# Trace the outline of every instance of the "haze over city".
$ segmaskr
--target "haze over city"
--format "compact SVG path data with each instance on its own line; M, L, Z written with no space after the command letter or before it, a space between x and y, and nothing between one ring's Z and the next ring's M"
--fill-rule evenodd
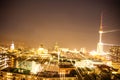
M0 0L0 80L120 80L120 37L119 39L120 33L120 17L119 0L9 0Z
M16 44L19 43L23 43L26 45L34 47L38 47L41 43L48 47L48 48L54 45L54 43L58 42L58 43L61 47L65 47L73 49L74 48L81 49L79 48L84 47L89 50L96 49L97 43L98 43L99 35L98 33L100 25L100 17L102 12L103 14L103 31L115 30L119 30L120 28L120 11L119 7L118 0L48 0L30 1L24 0L26 1L0 1L0 44L4 43L7 44L12 42L13 40ZM103 37L103 42L113 44L119 44L120 40L119 35L120 35L119 31L115 31L117 32L112 32L104 34Z

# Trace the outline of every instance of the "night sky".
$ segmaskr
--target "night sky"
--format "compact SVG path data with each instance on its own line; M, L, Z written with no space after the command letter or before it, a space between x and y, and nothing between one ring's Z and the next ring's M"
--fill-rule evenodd
M16 0L12 1L13 0L1 0L0 3L0 44L10 44L13 40L15 44L24 44L28 46L37 47L42 43L47 48L53 47L53 46L57 41L59 45L59 46L68 48L72 49L76 48L79 49L84 46L87 50L91 50L96 49L97 44L99 36L98 32L99 30L100 23L100 19L101 11L103 14L103 31L120 29L120 17L119 0L19 0L21 1ZM119 44L120 40L119 35L120 35L120 31L115 31L117 32L107 33L103 35L103 42L113 44Z

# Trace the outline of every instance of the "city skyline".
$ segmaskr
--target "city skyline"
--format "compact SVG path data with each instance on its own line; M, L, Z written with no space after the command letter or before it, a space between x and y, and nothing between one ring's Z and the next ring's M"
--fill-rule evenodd
M89 50L92 50L97 48L97 44L99 40L99 36L100 16L102 11L103 13L103 31L120 29L120 18L119 20L120 15L119 4L116 2L119 0L109 0L109 2L106 0L102 1L94 0L90 1L88 0L84 0L76 1L78 0L73 1L73 0L66 1L62 1L58 0L58 1L53 0L49 1L50 0L42 1L29 1L25 0L27 1L1 1L0 4L0 12L1 10L0 17L0 44L3 43L10 42L14 41L15 43L20 42L22 42L27 45L35 47L39 46L42 42L46 47L50 47L54 45L57 41L60 46L61 47L65 47L73 49L74 48L81 49L79 48L84 47ZM103 34L103 42L113 44L120 44L119 31L117 31L113 33L108 33Z

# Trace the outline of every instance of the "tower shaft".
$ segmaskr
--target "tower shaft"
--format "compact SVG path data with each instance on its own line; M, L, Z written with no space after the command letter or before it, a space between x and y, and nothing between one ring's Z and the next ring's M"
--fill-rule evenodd
M101 14L101 16L100 26L99 35L99 41L97 47L97 53L101 54L102 52L103 54L103 49L102 36L103 31L102 20L103 14Z

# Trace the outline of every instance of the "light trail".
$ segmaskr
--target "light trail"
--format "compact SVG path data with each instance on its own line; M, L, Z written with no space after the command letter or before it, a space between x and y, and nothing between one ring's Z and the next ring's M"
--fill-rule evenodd
M47 71L47 70L51 63L52 59L50 59L47 66L46 66L45 70Z
M103 45L112 46L120 46L120 44L115 44L103 43Z
M70 59L71 64L75 67L75 70L79 75L81 79L82 80L83 80L83 76L82 75L78 69L73 63ZM83 71L82 70L82 72L83 72ZM78 76L77 75L77 77L78 77Z
M65 74L62 70L62 72L60 72L60 80L65 80Z
M44 71L42 72L46 71L47 71L47 70L50 66L52 59L49 59L49 61L47 65L46 63L46 68L44 65L44 69L41 70L41 72ZM45 61L45 59L41 57L41 63L44 62L45 63L44 59ZM37 79L38 80L39 80L39 74L40 74L42 73L38 73L37 77L36 75Z
M82 80L83 80L83 76L82 75L78 69L74 64L71 59L69 59L71 63L75 68L75 70L79 75L81 79ZM71 53L73 58L74 60L73 54L74 53ZM82 70L82 72L83 72L83 71ZM77 77L78 79L78 76Z
M86 59L89 59L87 57L80 53L78 53L79 55Z
M21 69L21 64L30 59L31 58L26 58L26 59L22 61L18 64L18 68L19 66Z
M115 30L103 31L103 33L107 33L114 32L120 31L120 29L117 29Z

